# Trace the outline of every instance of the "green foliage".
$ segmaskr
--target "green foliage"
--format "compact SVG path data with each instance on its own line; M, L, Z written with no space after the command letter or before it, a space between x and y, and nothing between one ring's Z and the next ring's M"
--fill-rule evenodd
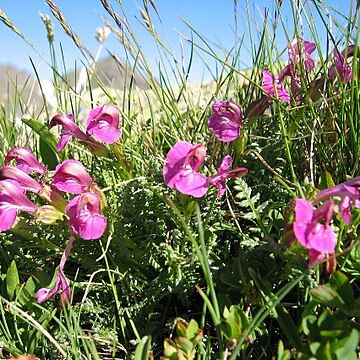
M198 326L197 322L193 319L188 323L180 319L178 319L176 323L176 328L177 336L174 340L170 339L165 339L164 344L164 356L161 357L161 359L166 360L191 360L195 359L196 348L203 335L202 330Z
M342 271L337 271L332 274L329 283L313 288L310 292L313 299L312 305L315 310L316 304L321 305L317 311L318 315L307 315L302 320L302 330L308 341L308 353L300 355L300 358L308 358L308 356L314 356L320 359L326 358L337 359L347 358L348 359L356 359L359 342L359 327L354 323L354 319L360 316L360 297L355 298L353 288L347 276Z
M358 13L338 14L323 2L274 2L274 9L266 10L260 24L247 3L248 33L229 50L218 49L190 24L184 21L191 34L189 56L178 58L159 32L161 17L154 1L144 1L139 7L139 20L159 51L160 61L157 69L153 70L120 2L100 1L108 15L104 22L118 39L125 53L123 61L113 57L115 76L125 72L124 81L115 89L101 72L98 59L91 55L53 1L47 0L49 8L83 55L82 63L89 64L80 82L68 71L62 48L58 52L54 33L49 39L50 61L55 89L55 99L49 100L38 80L43 100L37 99L37 110L30 111L24 89L16 86L9 103L0 105L0 150L3 158L11 147L29 146L51 172L61 160L72 158L81 160L104 194L106 205L104 210L108 223L106 234L98 241L76 240L64 270L71 284L72 294L69 306L61 307L57 297L41 305L37 304L35 294L41 288L55 283L54 273L69 235L67 219L63 215L51 225L35 223L29 215L23 215L11 232L0 233L0 342L3 356L33 354L42 359L154 359L234 359L239 358L356 359L359 352L359 295L360 257L359 234L360 212L354 208L352 224L347 227L338 216L331 224L338 237L336 256L338 270L329 275L326 261L311 269L307 269L305 249L294 243L292 198L299 197L313 199L318 189L324 189L359 174L360 142L359 132L358 49L352 59L353 77L348 84L329 79L330 53L321 48L317 28L320 18L326 24L329 15L341 18L334 29L326 28L330 48L342 49L358 40ZM167 152L179 140L206 144L207 156L203 171L208 177L214 175L224 155L232 154L235 167L247 167L249 171L245 178L229 179L225 196L219 201L214 188L202 199L195 199L165 187L162 172ZM46 129L50 118L57 113L73 113L80 127L91 107L111 102L120 110L123 125L121 142L109 146L71 141L63 152L55 152L58 135ZM282 57L291 39L307 37L317 44L318 57L315 70L308 74L299 63L301 94L289 104L272 99L267 110L250 108L253 102L262 98L261 69L279 74L283 67ZM244 111L241 136L233 143L220 143L206 130L212 104L218 99L236 101ZM195 58L205 63L216 62L217 70L210 83L188 84L188 76L195 68ZM25 37L0 10L0 20L26 41ZM251 52L251 69L243 71L243 52ZM284 18L283 6L290 6L293 21ZM177 334L168 338L175 324ZM41 183L50 175L37 177Z

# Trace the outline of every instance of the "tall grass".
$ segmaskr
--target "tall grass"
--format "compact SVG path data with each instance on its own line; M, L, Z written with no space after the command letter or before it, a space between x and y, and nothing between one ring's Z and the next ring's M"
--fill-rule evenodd
M130 23L121 1L100 0L107 16L102 19L117 38L126 56L121 60L108 49L127 80L122 89L108 88L96 72L97 55L92 54L74 31L55 2L46 0L53 18L43 17L49 43L49 65L53 73L54 99L49 101L34 64L35 86L41 95L34 112L28 111L33 93L23 99L21 86L12 78L15 93L0 110L0 141L2 158L14 146L29 146L51 170L62 160L70 158L81 160L106 196L108 225L106 235L99 241L76 240L65 270L73 289L69 306L62 307L52 300L42 305L36 304L35 293L43 282L49 283L68 239L68 229L61 223L46 228L29 221L12 232L1 233L0 250L1 291L0 296L0 355L34 354L41 359L134 359L159 358L164 354L164 338L171 338L178 350L183 350L185 334L176 338L177 319L196 320L203 332L195 357L199 359L309 358L324 345L323 357L340 359L344 348L354 357L359 340L355 333L358 311L327 303L310 289L325 289L329 280L322 265L308 269L302 248L287 243L284 228L291 217L290 204L294 197L313 197L315 191L359 174L359 106L357 45L359 33L358 8L352 4L347 15L321 1L275 1L271 9L261 9L263 16L259 23L250 2L234 2L234 19L241 10L247 11L248 30L230 50L220 49L185 20L191 36L181 38L187 50L178 57L157 26L163 23L155 1L143 1L137 18L151 37L159 53L158 69L153 69ZM238 103L245 112L253 101L262 98L261 69L279 74L287 61L287 45L294 39L310 39L317 47L316 68L310 74L300 67L301 101L292 100L290 105L274 99L268 110L256 119L244 117L241 142L220 143L208 132L207 123L213 101L227 99ZM179 140L206 144L208 151L206 173L213 173L224 155L231 153L237 165L249 168L247 177L230 181L226 195L220 202L212 189L204 199L196 200L172 191L163 183L162 170L167 152ZM79 143L73 142L61 153L54 151L55 136L46 129L52 115L72 113L82 127L89 109L105 103L115 104L122 114L123 132L121 144L112 146L107 157L99 157ZM337 218L334 222L338 236L338 267L350 279L351 285L338 275L348 292L351 287L358 305L359 257L357 227L360 217L355 209L353 226L347 227ZM79 49L83 69L80 84L70 82L65 56L53 37L51 21L57 21ZM329 80L328 69L332 64L332 49L342 50L351 44L355 45L350 84ZM188 82L191 71L200 58L208 68L213 80L192 84ZM21 31L21 24L14 24L2 10L0 16L5 25L24 40L24 45L32 46ZM251 64L245 70L241 61L243 54L251 54ZM138 89L135 78L141 78L149 89ZM314 339L311 327L322 329L319 339ZM323 78L323 87L315 88L318 78ZM285 18L283 9L286 5L291 15ZM209 65L209 59L217 64L215 72ZM349 332L340 332L336 320ZM321 326L327 321L333 322L324 330ZM171 359L182 358L174 353ZM98 86L91 85L94 78Z

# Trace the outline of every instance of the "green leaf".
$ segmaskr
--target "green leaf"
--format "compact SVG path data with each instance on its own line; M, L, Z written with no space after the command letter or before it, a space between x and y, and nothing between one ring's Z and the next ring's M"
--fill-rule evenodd
M43 162L50 170L54 170L56 166L58 163L58 157L56 151L51 147L41 138L40 137L39 145L41 157Z
M337 271L331 275L330 282L331 288L335 290L339 295L345 304L349 306L351 308L354 304L355 299L354 296L353 290L349 280L345 274L340 271Z
M344 304L344 302L336 291L332 289L329 285L325 284L327 285L321 285L317 287L310 290L310 293L313 297L316 300L320 303L330 307L342 307Z
M229 311L226 307L224 310L224 316L225 320L222 321L222 329L225 335L228 340L239 339L241 335L244 328L243 319L245 319L245 325L248 325L248 321L245 314L239 306L232 305Z
M357 359L356 350L359 344L359 334L357 330L353 329L349 336L345 339L344 345L339 349L336 350L335 353L338 360L342 360L345 359L350 360Z
M179 336L186 337L186 334L188 323L180 319L178 319L176 325L177 335Z
M134 360L148 360L150 357L151 337L149 336L144 336L139 342L135 350L134 356Z
M20 282L20 281L16 264L14 260L13 260L7 270L6 277L6 287L8 296L10 300L14 300L16 287Z
M186 333L186 337L191 341L193 342L193 343L198 341L199 339L198 340L199 334L201 338L201 333L202 333L197 323L194 319L191 319L187 327Z
M186 338L184 337L179 337L176 337L175 341L178 346L186 355L191 355L194 350L194 346L192 342Z
M164 357L170 359L177 359L177 348L175 343L170 339L165 339L164 342Z
M276 309L276 313L275 317L277 320L284 333L292 344L298 348L301 349L303 345L299 334L296 326L293 320L287 311L282 304L278 304L275 308ZM263 281L253 269L249 268L249 272L255 283L258 288L266 295L267 295L272 302L275 302L277 299L276 295L272 293L267 282Z
M320 181L318 186L320 190L322 190L330 187L335 186L335 183L331 175L328 171L323 172L320 178Z
M55 135L49 131L48 130L46 126L46 125L39 121L32 119L21 118L22 122L24 123L37 133L42 140L51 148L55 150L57 142Z

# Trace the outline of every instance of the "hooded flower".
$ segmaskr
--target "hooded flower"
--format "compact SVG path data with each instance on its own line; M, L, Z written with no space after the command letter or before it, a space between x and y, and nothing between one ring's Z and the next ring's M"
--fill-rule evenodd
M70 238L62 256L56 277L55 284L52 288L42 288L36 292L36 298L38 303L42 303L46 301L55 296L57 292L61 291L61 304L64 305L70 302L71 294L71 290L69 282L66 277L63 270L64 267L71 250L75 237L70 235Z
M52 180L52 185L56 187L58 190L74 194L79 194L84 191L88 191L90 187L94 180L90 177L85 168L79 161L75 160L65 160L60 164L56 166L54 174Z
M37 302L41 304L42 303L48 300L53 297L60 291L61 291L61 301L63 304L69 302L71 295L71 290L69 282L66 277L62 269L59 269L57 274L56 279L55 285L51 288L41 288L41 289L37 291L36 296Z
M294 67L300 60L304 62L306 72L310 72L314 67L314 60L311 54L316 50L316 44L299 38L301 46L301 50L299 49L299 45L297 39L295 39L290 43L288 51L290 62Z
M210 183L218 188L218 192L217 197L219 199L222 197L226 190L226 183L227 179L239 177L244 176L248 172L248 168L238 168L231 170L229 170L232 164L233 160L230 155L226 155L223 159L219 168L216 174L210 178Z
M6 231L13 227L19 210L21 210L30 213L34 213L37 211L38 207L27 198L24 193L24 189L20 186L18 182L13 180L0 180L0 231Z
M119 112L116 107L110 104L108 104L96 108L91 110L88 118L86 121L87 132L93 135L96 140L104 142L110 144L117 142L120 138L121 134L121 120Z
M171 188L175 189L183 194L190 195L197 198L203 197L207 192L209 184L209 179L198 172L204 161L206 156L206 150L204 146L200 144L192 145L191 143L184 141L179 141L172 148L167 155L166 159L166 163L163 169L163 176L166 184Z
M240 108L236 103L229 101L218 101L213 105L212 110L213 114L209 117L208 124L208 128L213 131L217 139L221 141L228 142L235 140L239 137L241 129L242 119L242 114Z
M306 199L295 199L295 221L293 225L293 229L296 239L309 251L309 267L324 258L326 254L330 254L334 252L337 241L335 233L329 224L333 214L333 208L334 204L333 200L327 201L318 208L314 210L313 206Z
M290 96L289 94L282 85L280 80L278 76L274 76L267 71L266 70L262 70L263 76L263 83L261 87L265 91L267 95L276 98L278 98L288 103L290 103Z
M360 208L360 177L356 177L345 182L329 188L322 190L317 193L314 203L327 199L331 197L340 197L340 201L338 205L338 210L340 216L347 225L349 225L352 219L351 210L352 207Z
M51 120L49 125L49 129L57 125L61 125L61 136L56 148L57 152L63 150L67 143L73 136L77 138L82 141L90 141L90 137L83 132L78 127L75 123L74 115L70 114L66 115L59 114L54 116Z
M46 170L45 166L42 165L35 157L29 148L12 148L5 157L4 164L7 165L11 160L15 160L17 167L23 171L27 173L32 172L36 172L40 174L44 174Z
M340 52L336 49L335 48L333 52L335 61L333 66L330 67L328 73L329 77L331 80L336 79L338 75L340 79L342 82L347 83L351 80L352 74L352 69L350 65L346 62L346 59L351 56L353 56L353 50L354 52L353 46L350 46L347 48L342 52Z
M20 168L12 166L3 166L0 170L0 178L3 179L12 179L17 181L23 189L31 191L35 193L39 193L43 190L43 186L25 172L20 169Z
M81 237L86 240L99 239L103 234L107 226L107 220L101 213L100 199L94 193L86 192L71 200L66 208L66 212L69 217L69 224L72 230Z

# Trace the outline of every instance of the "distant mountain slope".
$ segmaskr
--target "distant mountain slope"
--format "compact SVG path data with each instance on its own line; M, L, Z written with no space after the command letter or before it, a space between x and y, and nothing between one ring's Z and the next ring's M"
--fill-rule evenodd
M22 99L21 103L26 104L31 107L34 103L38 103L41 99L41 96L39 94L38 84L36 80L27 72L23 70L19 69L12 65L8 64L6 65L0 65L0 82L1 86L0 97L0 104L6 108L11 109L19 103L19 98Z
M138 74L132 72L131 69L127 68L121 60L116 60L110 56L102 60L97 63L94 68L96 76L92 76L91 81L91 86L93 89L98 87L99 83L104 85L106 87L118 89L120 90L124 88L124 84L129 84L132 80L139 89L148 89L149 87L145 80ZM72 71L67 74L71 85L75 85L75 74L78 83L81 70L77 68L76 72Z

